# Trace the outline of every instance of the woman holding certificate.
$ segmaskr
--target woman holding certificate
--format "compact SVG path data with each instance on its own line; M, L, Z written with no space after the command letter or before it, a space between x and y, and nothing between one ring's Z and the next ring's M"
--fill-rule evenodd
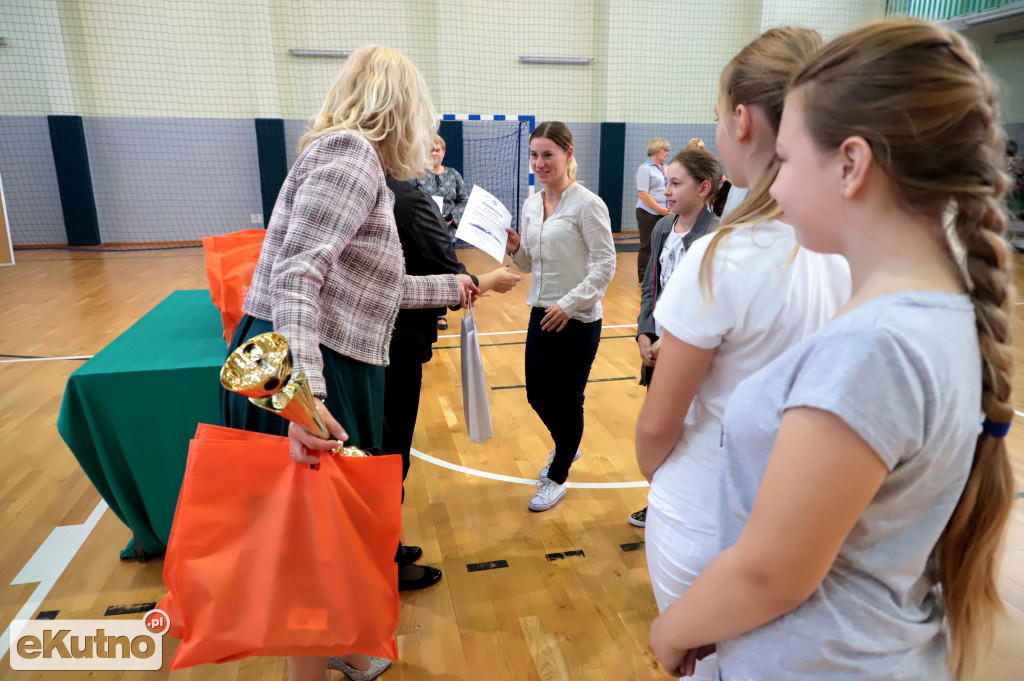
M306 372L309 388L333 438L327 440L254 405L241 395L224 391L221 420L230 427L290 437L292 459L299 465L314 464L340 441L365 449L380 446L382 439L385 369L391 332L398 309L468 305L478 290L467 274L447 274L415 277L406 275L385 171L402 180L425 170L436 118L423 77L406 57L384 46L362 46L351 55L300 142L300 153L280 191L232 347L253 336L271 331L284 335L292 352L294 372ZM330 666L356 681L369 681L387 668L391 661L362 655L330 658ZM324 680L327 657L289 657L291 681Z
M549 431L555 443L539 476L539 488L528 504L530 511L548 511L566 495L566 482L571 465L579 456L584 423L584 392L600 340L602 309L600 301L615 272L616 257L608 210L602 199L575 180L576 167L571 131L561 122L544 122L530 136L531 167L543 190L529 197L524 204L521 234L509 229L507 249L517 270L534 273L528 303L531 307L525 354L525 375L528 400Z

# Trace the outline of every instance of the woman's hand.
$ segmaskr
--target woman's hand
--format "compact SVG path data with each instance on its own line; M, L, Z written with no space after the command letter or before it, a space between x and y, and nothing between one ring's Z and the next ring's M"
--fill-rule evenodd
M480 292L479 288L474 284L472 278L467 274L458 274L455 275L459 285L460 295L460 307L465 308L471 307L476 301L479 296Z
M505 293L515 287L522 278L521 276L512 272L506 267L500 267L486 274L479 277L481 293L488 291L493 290L499 293Z
M643 333L638 336L637 340L643 365L649 367L655 367L657 354L652 351L652 342L650 338L646 333Z
M508 240L506 246L506 252L511 256L515 255L518 251L520 247L521 235L511 228L506 228L506 232L508 235Z
M542 331L553 331L560 332L566 325L570 318L556 303L546 309L546 313L540 323Z
M320 452L334 450L343 442L348 439L348 435L339 423L330 413L319 398L313 397L320 415L334 439L324 439L303 427L293 422L289 423L288 434L290 444L291 458L296 464L305 465L318 465Z

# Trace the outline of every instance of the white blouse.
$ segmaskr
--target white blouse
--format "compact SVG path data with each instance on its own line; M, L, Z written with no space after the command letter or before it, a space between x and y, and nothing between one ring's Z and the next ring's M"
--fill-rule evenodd
M520 248L511 260L518 270L534 273L528 301L529 306L546 308L556 303L570 317L586 323L602 319L601 300L615 272L616 256L607 207L601 198L575 181L565 190L555 211L544 221L543 190L531 196L524 203Z

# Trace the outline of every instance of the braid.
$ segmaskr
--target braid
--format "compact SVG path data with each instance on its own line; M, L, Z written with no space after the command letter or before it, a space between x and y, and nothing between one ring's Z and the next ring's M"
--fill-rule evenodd
M1010 342L1010 325L1012 307L1011 260L1008 246L1005 239L1006 219L1001 207L994 197L965 196L958 200L958 213L955 225L956 234L965 252L965 267L975 308L983 363L983 396L982 409L989 419L998 423L1006 423L1012 420L1013 410L1009 403L1013 358ZM1004 189L1006 181L998 177L999 195Z
M991 641L994 615L1004 609L995 582L1002 546L1003 530L1009 517L1013 496L1013 474L1003 439L983 433L978 438L971 473L953 515L938 542L934 553L944 610L951 623L952 642L949 663L959 679L973 669L979 652ZM1011 404L1013 357L1011 342L1011 317L1013 301L1012 259L1005 237L1007 221L1000 202L1008 183L997 161L1003 139L997 120L994 88L989 85L985 104L977 112L988 129L976 163L969 164L983 170L972 189L956 195L955 234L964 251L964 269L975 311L982 365L982 409L987 419L1000 424L1012 422L1014 411ZM973 56L968 52L969 61L959 54L959 59L972 64ZM958 45L950 47L956 54Z

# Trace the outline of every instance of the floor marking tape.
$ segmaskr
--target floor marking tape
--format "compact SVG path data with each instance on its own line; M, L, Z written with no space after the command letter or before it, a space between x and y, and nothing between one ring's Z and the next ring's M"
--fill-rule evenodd
M482 478L518 484L536 486L539 481L535 478L523 478L503 475L470 468L439 459L412 448L411 455L432 464L451 470ZM606 489L639 488L648 487L649 483L645 481L630 481L628 482L594 483L576 482L567 482L566 487L581 489Z

